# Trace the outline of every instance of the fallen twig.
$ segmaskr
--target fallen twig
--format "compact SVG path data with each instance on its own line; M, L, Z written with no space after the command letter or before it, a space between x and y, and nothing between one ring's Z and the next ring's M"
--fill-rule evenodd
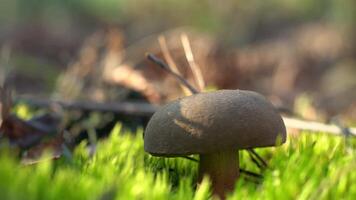
M343 129L337 126L338 125L319 123L321 122L310 121L293 118L285 117L283 117L284 122L287 128L293 128L301 130L305 130L315 132L324 132L336 135L342 135L343 133ZM348 128L349 133L354 136L356 136L356 128Z
M162 34L158 39L160 47L164 57L167 62L168 66L172 69L172 71L181 76L182 76L180 71L179 70L170 53L165 37ZM185 87L180 84L180 86L185 94L188 95L190 95L191 94L190 90L189 90Z
M149 103L139 102L114 102L106 103L86 102L80 101L72 102L68 102L56 100L44 99L44 98L18 97L15 102L22 101L30 105L42 107L49 107L53 105L58 105L64 108L69 109L77 109L93 111L109 112L118 113L122 113L130 115L141 116L151 116L159 107ZM320 122L310 121L287 117L282 117L287 128L291 128L301 130L305 130L313 132L323 132L335 135L342 135L342 129L336 125L329 124L325 124ZM356 128L348 128L351 136L356 136Z
M107 112L120 113L137 116L151 116L156 111L158 107L149 103L129 102L113 102L103 103L84 101L69 102L57 100L53 100L41 98L20 97L16 99L17 102L20 101L24 102L30 105L41 107L50 107L54 105L58 105L66 109L75 109L93 111Z
M168 47L167 44L165 37L162 35L158 37L159 44L164 57L167 62L168 66L172 69L172 71L180 75L181 75L180 71L179 71L177 66L173 59Z
M152 54L147 54L147 58L151 61L158 65L159 66L163 69L165 70L176 78L186 87L194 94L199 93L199 91L198 91L193 87L181 76L170 69L170 67L164 62L163 61Z
M193 75L198 85L200 91L203 91L205 88L205 82L201 70L195 61L194 58L189 40L188 36L186 34L182 34L181 36L181 40L184 50L186 58L193 73Z

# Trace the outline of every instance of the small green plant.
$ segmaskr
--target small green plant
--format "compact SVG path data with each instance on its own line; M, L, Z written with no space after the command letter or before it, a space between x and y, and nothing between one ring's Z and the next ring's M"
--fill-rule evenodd
M121 125L116 125L109 138L98 143L96 153L91 156L84 141L77 147L71 160L60 159L55 161L44 161L34 165L25 166L2 150L0 157L0 199L12 200L27 199L123 199L211 199L211 192L209 180L205 179L198 187L194 184L197 177L197 164L187 159L181 158L161 158L153 157L143 151L142 129L135 134L127 132L121 130ZM275 148L257 149L258 153L268 160L270 167L263 173L264 177L261 183L255 183L243 178L239 179L233 192L229 195L227 199L353 199L356 195L356 173L355 169L356 163L355 139L351 138L351 146L346 147L343 138L321 134L303 133L297 137L289 138L284 146ZM240 167L258 172L258 168L250 161L246 152L240 151Z

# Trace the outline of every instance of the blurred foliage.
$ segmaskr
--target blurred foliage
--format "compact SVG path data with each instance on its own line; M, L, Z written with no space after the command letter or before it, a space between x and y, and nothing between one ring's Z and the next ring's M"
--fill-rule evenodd
M129 29L131 34L138 35L142 34L146 35L153 32L160 31L170 28L182 26L193 26L200 30L207 31L224 35L223 40L227 39L230 41L248 42L261 34L259 32L279 31L274 29L279 29L281 25L290 26L299 23L317 19L333 21L343 26L350 26L354 23L355 13L355 3L351 0L345 0L341 1L335 0L318 0L314 1L306 0L290 0L286 1L282 0L271 0L261 1L255 0L225 1L221 4L211 0L196 1L182 0L173 0L169 1L159 0L52 0L4 0L2 4L0 15L0 22L3 27L31 23L35 21L39 21L45 25L49 30L61 32L70 30L67 28L74 28L78 23L91 24L115 24L124 26ZM236 35L242 35L237 38Z
M183 27L189 27L195 29L203 38L205 33L212 35L217 39L218 48L211 51L221 52L220 59L225 61L224 57L234 57L230 54L225 55L227 49L234 49L238 50L251 44L255 44L261 41L275 42L278 48L279 41L272 40L278 38L287 38L288 42L294 39L284 32L298 32L304 29L294 28L304 24L334 24L333 29L344 30L339 32L348 34L352 40L355 32L355 1L351 0L299 0L268 0L264 1L252 0L231 0L220 3L210 0L195 1L183 0L86 0L3 0L0 9L0 45L1 51L10 52L8 56L0 55L0 71L6 68L18 73L16 81L33 81L34 86L46 92L53 90L57 76L63 68L69 67L78 57L78 53L85 40L95 32L97 36L114 27L123 32L122 44L125 48L134 44L147 51L151 47L146 43L140 43L142 39L153 35L154 39L165 31ZM237 66L231 61L223 63L217 59L217 65L226 65L232 68ZM291 52L298 51L298 47L293 42L290 46ZM323 67L334 63L324 59ZM349 41L351 47L356 41ZM347 48L348 54L355 54ZM139 63L138 59L130 62ZM98 50L99 55L105 54ZM136 49L136 54L141 53ZM23 82L22 87L27 87ZM4 78L0 76L0 82ZM252 56L251 62L255 61ZM302 64L307 61L301 60Z

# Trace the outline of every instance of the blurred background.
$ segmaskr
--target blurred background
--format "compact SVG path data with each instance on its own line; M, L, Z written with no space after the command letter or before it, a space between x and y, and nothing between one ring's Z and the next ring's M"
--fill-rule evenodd
M181 0L43 0L2 0L0 8L0 82L8 79L17 95L28 95L45 98L52 98L69 101L84 100L99 102L146 101L158 105L184 95L184 91L176 80L153 64L146 60L145 53L150 52L165 60L171 67L175 66L188 81L197 87L201 86L194 78L191 67L199 69L205 90L224 89L245 89L257 91L265 95L277 106L296 112L305 118L327 120L335 116L341 116L348 123L356 122L356 3L352 0L237 0L216 1L208 0L195 1Z

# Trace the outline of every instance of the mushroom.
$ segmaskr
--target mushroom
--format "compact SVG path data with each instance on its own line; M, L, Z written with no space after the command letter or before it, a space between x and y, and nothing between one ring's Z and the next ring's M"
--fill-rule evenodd
M144 139L144 150L154 156L170 157L185 156L195 154L199 154L199 181L204 175L208 175L212 182L212 186L213 192L223 199L225 198L225 192L233 190L235 182L239 176L239 163L238 150L272 146L286 142L286 130L282 118L272 104L261 95L255 92L240 90L221 90L213 92L201 93L178 99L160 108L151 118L145 130Z

